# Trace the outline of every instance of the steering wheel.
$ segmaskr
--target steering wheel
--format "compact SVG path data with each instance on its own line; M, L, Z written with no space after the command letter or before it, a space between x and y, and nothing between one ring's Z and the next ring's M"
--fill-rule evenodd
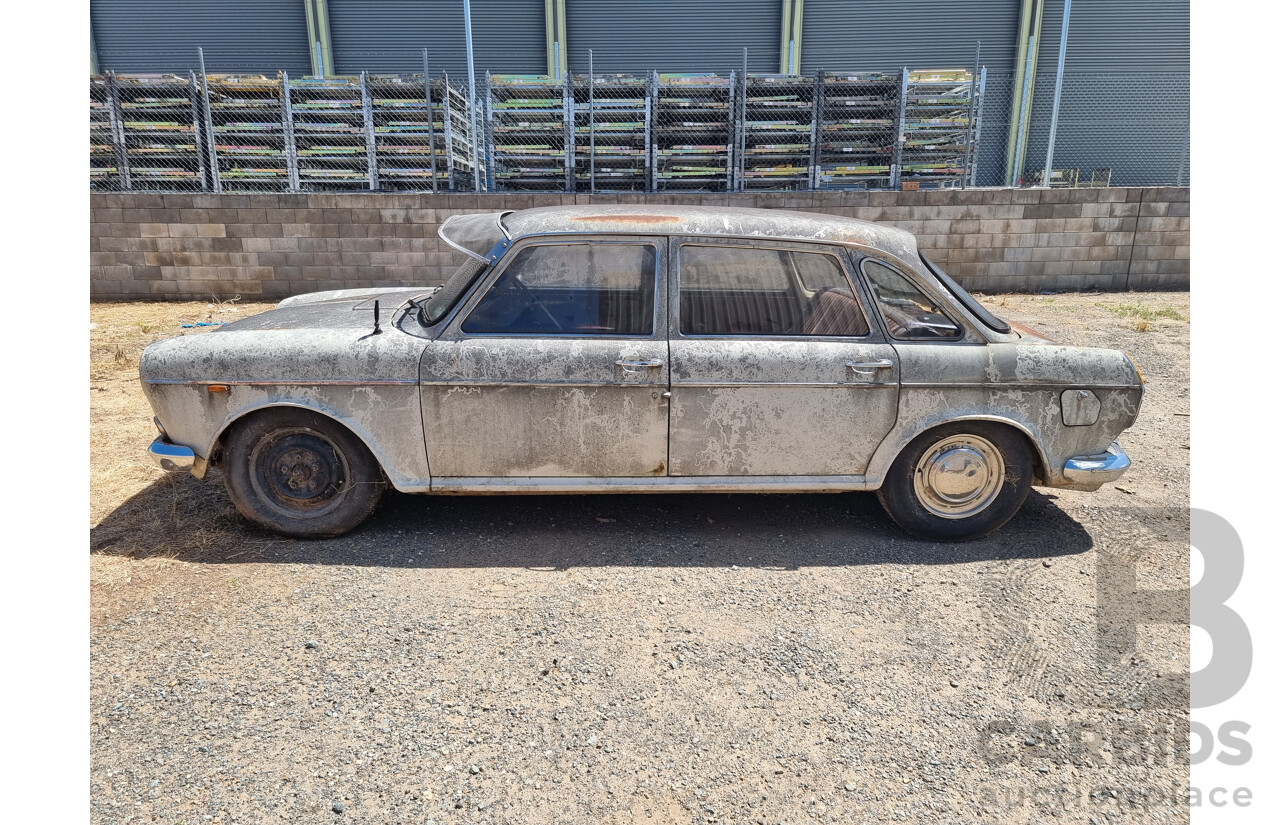
M548 321L555 327L557 331L566 331L563 326L542 302L535 292L522 282L518 276L512 278L512 283L517 286L521 293L528 297L531 303L537 306Z

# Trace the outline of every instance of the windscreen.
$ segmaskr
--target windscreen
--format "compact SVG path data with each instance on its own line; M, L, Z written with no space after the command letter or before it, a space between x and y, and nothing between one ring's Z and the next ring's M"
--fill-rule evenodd
M421 319L426 325L433 325L446 316L460 298L465 294L475 281L488 267L487 262L468 258L443 286L427 302L422 308Z

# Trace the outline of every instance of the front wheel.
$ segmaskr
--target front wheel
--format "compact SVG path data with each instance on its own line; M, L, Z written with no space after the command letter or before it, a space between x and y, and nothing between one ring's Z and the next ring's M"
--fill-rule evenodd
M331 537L345 533L363 521L374 509L386 484L377 461L361 441L338 423L308 410L281 407L262 411L237 424L225 443L223 466L228 492L238 511L250 521L281 534L303 538Z
M1021 507L1031 487L1033 463L1030 449L1023 435L1003 426L987 422L956 422L928 431L914 440L898 455L877 495L882 505L897 524L912 535L929 540L966 540L986 535L1007 523Z

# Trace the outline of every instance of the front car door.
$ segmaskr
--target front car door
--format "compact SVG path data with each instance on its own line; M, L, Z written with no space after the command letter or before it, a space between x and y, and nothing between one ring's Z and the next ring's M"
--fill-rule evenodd
M863 476L873 453L897 420L899 371L896 353L879 330L868 325L867 300L857 279L851 278L850 260L844 248L810 244L689 237L673 239L673 283L669 295L671 326L671 390L670 457L672 476Z
M666 476L668 359L663 269L666 239L594 236L589 239L551 238L524 241L509 250L424 352L420 376L428 458L434 487L453 478L641 477Z

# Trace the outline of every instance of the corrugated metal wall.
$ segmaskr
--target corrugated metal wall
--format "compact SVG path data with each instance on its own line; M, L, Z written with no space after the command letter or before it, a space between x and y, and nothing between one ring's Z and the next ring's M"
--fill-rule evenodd
M744 47L748 49L748 67L751 72L776 72L779 67L779 42L781 27L781 0L650 0L646 2L605 2L601 0L566 0L569 71L586 72L589 49L593 50L596 72L715 72L723 75L733 70L742 71Z
M421 72L423 48L428 48L432 73L442 69L465 81L466 73L465 30L461 0L327 0L334 55L334 70L342 75L369 72ZM473 44L478 78L487 70L508 73L546 73L544 0L473 0L472 5Z
M1115 3L1108 0L1073 0L1053 167L1078 170L1083 179L1099 168L1110 168L1113 185L1139 185L1187 182L1190 78L1190 34L1189 5L1150 0ZM1055 78L1064 0L1046 0L1037 76L1026 151L1025 175L1043 168L1051 122Z
M198 69L197 47L204 47L206 66L209 72L272 72L282 69L299 74L310 73L304 5L298 0L99 0L92 0L90 8L92 33L98 50L99 69L127 73L143 73Z
M972 67L977 40L982 42L982 61L992 71L1011 71L1015 62L1019 0L971 0L960 4L938 0L807 0L804 5L802 71L894 70L905 66L913 68Z

